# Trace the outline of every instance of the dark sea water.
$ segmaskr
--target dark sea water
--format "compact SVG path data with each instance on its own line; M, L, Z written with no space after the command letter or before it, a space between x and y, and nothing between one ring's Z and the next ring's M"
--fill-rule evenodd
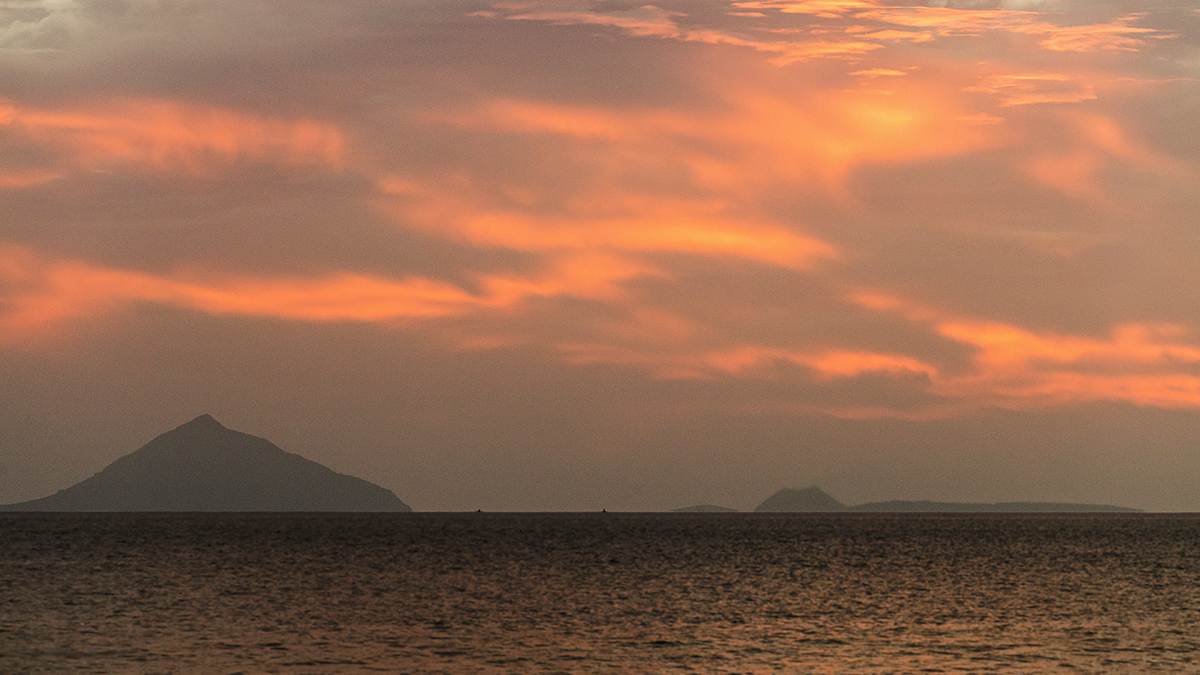
M1156 514L413 514L0 514L0 673L899 673L930 672L1091 673L1200 672L1200 516Z

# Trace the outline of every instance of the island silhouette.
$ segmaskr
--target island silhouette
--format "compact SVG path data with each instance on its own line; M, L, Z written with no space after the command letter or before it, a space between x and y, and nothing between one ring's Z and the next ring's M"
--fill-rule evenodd
M736 512L736 509L710 504L699 505L675 509L673 510L676 512L699 513L713 513Z
M1140 512L1140 509L1109 505L1051 502L1012 502L980 503L894 500L853 505L846 505L815 486L803 489L789 488L780 489L752 510L759 513L784 512L820 513L833 512L871 512L894 513L916 512L937 513L1014 513L1035 512L1076 513L1097 512ZM706 504L672 510L676 512L735 512L736 509Z
M90 511L257 512L298 511L323 512L338 511L405 512L413 510L389 490L359 478L337 473L318 463L283 450L263 438L228 429L206 413L156 438L132 453L119 458L94 476L50 496L0 507L4 511Z
M134 452L120 458L86 480L42 498L0 506L0 511L51 511L297 512L409 512L413 510L388 489L356 477L340 474L316 462L280 449L268 440L226 428L207 413L160 435ZM777 491L752 510L759 512L1136 512L1140 509L1109 505L1048 502L1016 502L976 503L894 500L848 506L814 486L802 489L786 488ZM708 504L679 508L677 512L733 512L737 509Z
M805 489L784 488L773 494L755 508L754 512L965 512L969 513L1058 512L1138 512L1138 509L1108 505L1049 502L1013 502L979 503L893 500L848 506L829 495L814 485Z

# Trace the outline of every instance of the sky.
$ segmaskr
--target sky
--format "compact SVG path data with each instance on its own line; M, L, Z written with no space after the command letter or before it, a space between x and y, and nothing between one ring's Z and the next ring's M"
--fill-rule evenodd
M73 484L200 413L333 468L385 486L418 510L661 510L708 503L749 510L779 488L817 485L846 503L896 499L1101 502L1162 511L1200 511L1200 11L1190 0L776 0L467 2L455 0L0 0L0 504L38 498Z

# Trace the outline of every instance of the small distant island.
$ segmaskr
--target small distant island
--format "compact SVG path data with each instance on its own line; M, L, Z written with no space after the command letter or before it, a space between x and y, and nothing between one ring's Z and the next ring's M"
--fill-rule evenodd
M351 511L378 512L405 512L413 510L391 491L359 478L340 474L316 462L282 450L265 439L228 429L206 414L157 437L133 453L120 458L90 478L47 497L0 507L0 511L84 512L88 511L193 512L335 512Z
M759 504L753 511L758 513L799 512L818 513L823 512L932 513L1070 513L1115 512L1136 513L1142 510L1122 506L1049 502L1013 502L979 503L892 500L883 502L873 502L850 506L843 503L814 486L803 489L785 488L778 491ZM732 512L736 509L708 505L701 505L673 510L677 512Z
M736 509L720 506L708 504L702 504L704 505L699 505L681 508L672 510L675 512L705 513L736 512Z

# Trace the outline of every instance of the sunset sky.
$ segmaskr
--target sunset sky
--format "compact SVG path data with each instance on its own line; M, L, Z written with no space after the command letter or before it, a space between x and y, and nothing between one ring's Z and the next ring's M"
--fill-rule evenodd
M708 502L748 510L779 488L817 485L847 503L893 499L1100 502L1157 510L1200 511L1200 11L1191 0L839 0L468 2L437 0L0 0L0 504L41 497L80 481L156 436L203 413L340 471L384 485L418 510L660 510Z

